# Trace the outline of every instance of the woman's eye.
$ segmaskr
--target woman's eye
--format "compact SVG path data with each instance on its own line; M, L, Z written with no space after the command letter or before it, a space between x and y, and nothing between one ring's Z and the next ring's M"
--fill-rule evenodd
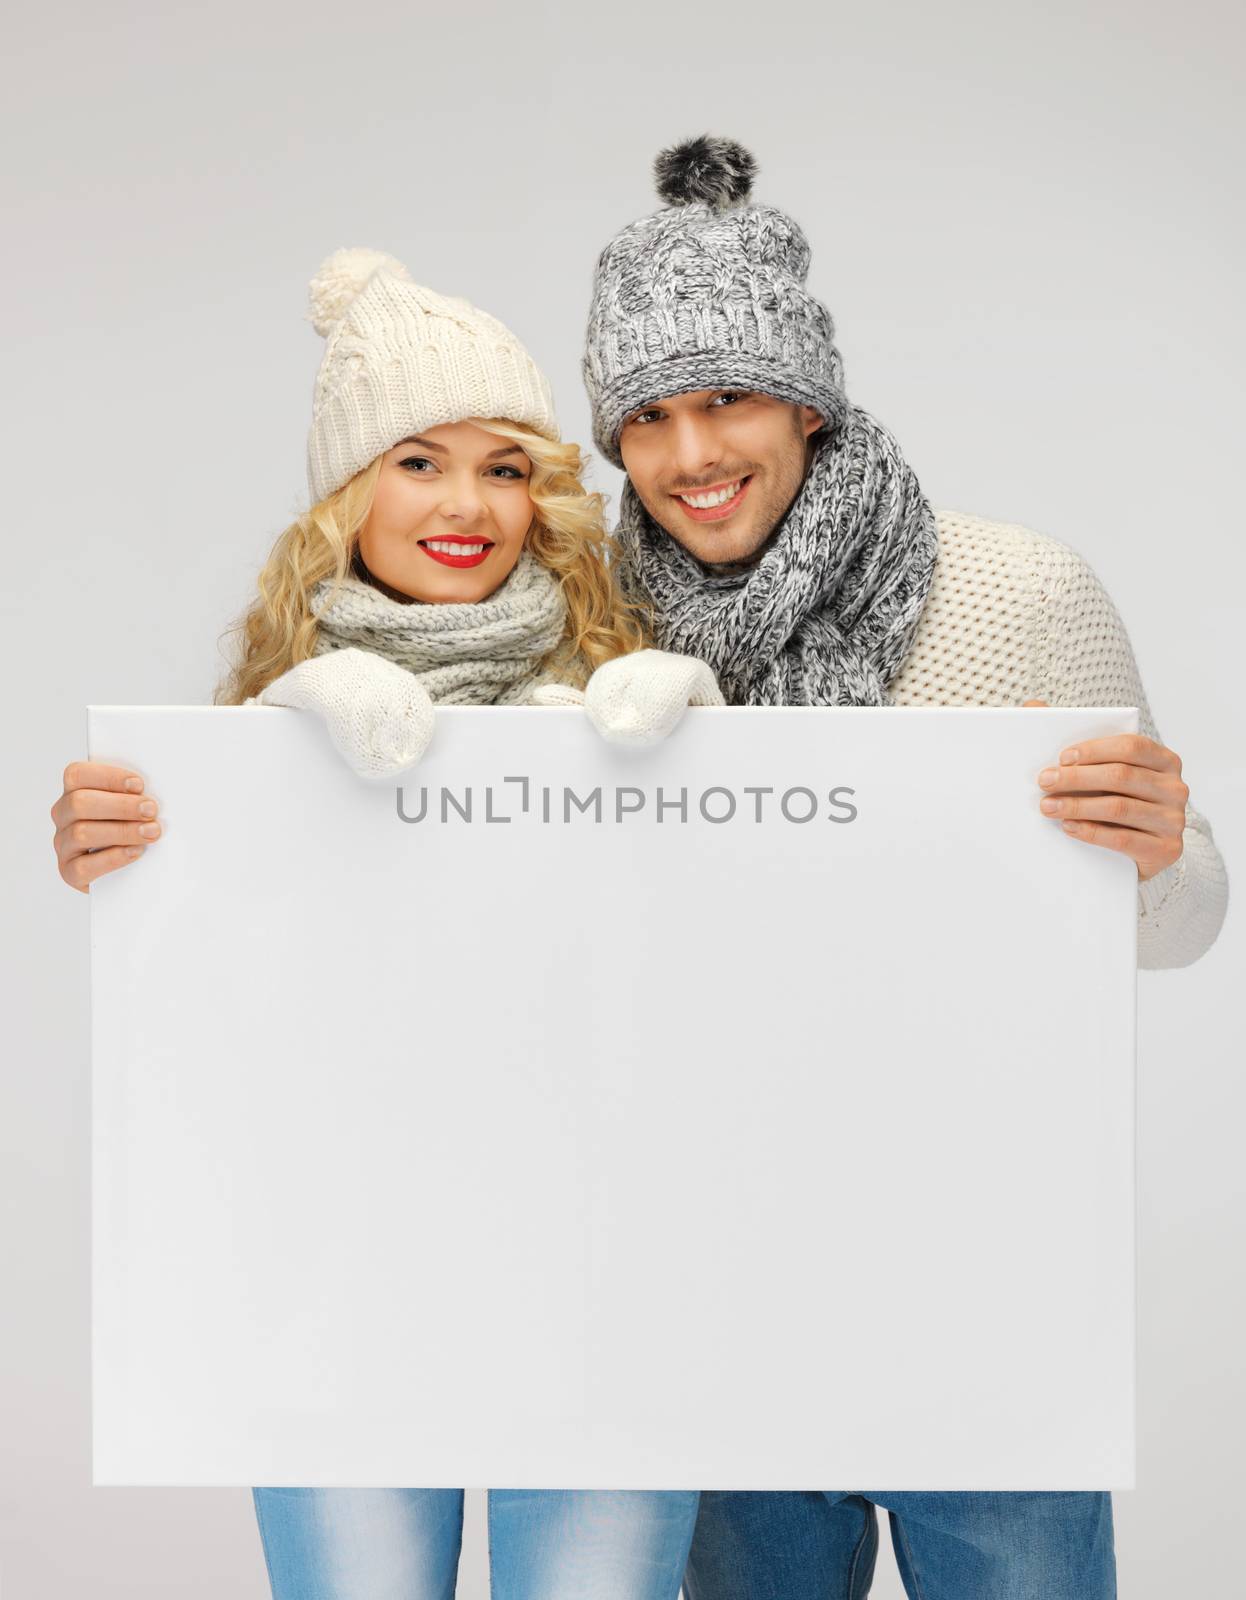
M414 469L418 467L432 467L434 464L427 458L421 458L417 457L403 459L399 464L403 469Z
M523 480L525 476L520 470L509 466L501 465L489 470L503 474L506 478Z

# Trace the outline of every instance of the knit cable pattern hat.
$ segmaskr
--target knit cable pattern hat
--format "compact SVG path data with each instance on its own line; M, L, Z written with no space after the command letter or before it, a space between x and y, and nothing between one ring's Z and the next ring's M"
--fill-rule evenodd
M654 162L655 181L666 207L623 228L604 249L597 261L582 370L593 411L594 443L609 460L622 467L617 440L623 419L631 410L670 395L711 388L739 387L814 406L831 426L840 421L848 405L830 311L804 289L811 254L805 234L794 220L772 206L748 203L757 165L749 152L732 140L703 136L661 151Z
M328 340L314 386L312 422L308 442L308 481L313 503L321 501L403 437L433 426L475 418L499 418L524 423L551 441L560 438L548 382L518 340L501 322L462 299L445 296L413 282L404 264L382 251L356 248L335 251L325 260L309 286L309 321Z

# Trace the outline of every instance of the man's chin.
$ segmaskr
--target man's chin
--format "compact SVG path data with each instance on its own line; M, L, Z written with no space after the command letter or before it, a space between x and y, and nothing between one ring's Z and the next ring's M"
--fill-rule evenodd
M704 566L714 568L745 564L760 556L774 530L756 526L759 520L756 508L742 506L739 511L718 522L710 522L684 515L667 495L658 505L642 500L652 519L679 545Z
M746 528L733 529L726 527L711 530L703 525L685 525L678 527L666 526L666 531L690 554L704 566L714 568L750 564L761 555L767 543L768 536L765 530Z

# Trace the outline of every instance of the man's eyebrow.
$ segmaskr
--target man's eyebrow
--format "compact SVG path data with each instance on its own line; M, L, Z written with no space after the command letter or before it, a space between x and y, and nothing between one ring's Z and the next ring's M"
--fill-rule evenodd
M417 444L438 453L447 454L446 447L422 436L414 435L400 440L395 448L408 444ZM526 454L518 444L511 444L491 451L484 459L491 460L504 456L515 454Z

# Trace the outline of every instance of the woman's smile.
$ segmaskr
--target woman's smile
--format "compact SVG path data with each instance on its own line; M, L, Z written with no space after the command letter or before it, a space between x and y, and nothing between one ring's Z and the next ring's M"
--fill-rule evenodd
M449 566L463 568L478 566L485 560L494 546L492 541L481 539L467 540L431 539L417 541L419 548L433 559Z
M518 440L509 440L486 419L480 426L470 420L433 426L402 439L381 458L370 508L357 536L358 558L374 583L387 585L406 599L426 603L472 604L488 598L505 583L521 556L537 512L531 494L533 463Z

